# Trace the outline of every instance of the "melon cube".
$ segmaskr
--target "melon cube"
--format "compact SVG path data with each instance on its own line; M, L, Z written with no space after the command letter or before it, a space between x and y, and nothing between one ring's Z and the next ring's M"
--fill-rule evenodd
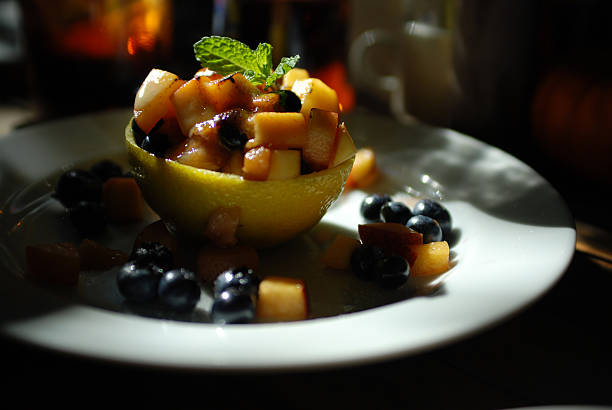
M450 251L448 243L445 240L440 242L432 242L425 244L417 245L413 245L410 247L416 255L416 259L411 266L411 276L420 276L437 275L446 272L449 268L449 257Z
M267 178L269 180L281 180L294 178L300 175L301 169L301 153L297 150L272 150L271 152L269 172Z
M245 179L252 180L258 180L262 181L268 178L270 168L271 150L262 146L254 148L246 152L244 156L243 169L243 175Z
M350 261L353 251L362 243L359 240L353 237L342 234L338 234L334 240L324 253L321 259L324 265L330 268L340 270L351 270Z
M281 89L287 90L291 90L295 82L299 80L307 80L310 76L308 71L302 68L293 68L283 76L282 84Z
M300 113L284 112L261 112L253 115L249 122L252 127L253 133L253 137L247 143L245 147L248 149L260 146L264 146L277 149L300 149L304 147L307 141L307 125L304 117Z
M308 298L305 284L302 280L284 277L271 276L263 279L259 285L257 303L257 319L264 321L286 321L303 320L308 317Z
M315 108L335 112L340 112L337 94L335 90L334 90L319 79L313 78L307 78L309 79L295 81L291 89L300 99L302 104L301 112L307 120L310 114L311 109Z

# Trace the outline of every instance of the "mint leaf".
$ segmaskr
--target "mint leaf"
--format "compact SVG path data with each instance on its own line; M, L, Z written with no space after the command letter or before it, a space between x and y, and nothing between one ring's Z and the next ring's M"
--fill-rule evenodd
M203 66L224 76L240 72L250 81L256 85L264 84L268 87L276 87L276 81L291 69L295 67L299 59L299 55L291 57L283 57L277 67L273 71L272 46L267 43L260 43L254 51L240 41L228 37L216 36L206 36L194 44L194 51L196 59Z

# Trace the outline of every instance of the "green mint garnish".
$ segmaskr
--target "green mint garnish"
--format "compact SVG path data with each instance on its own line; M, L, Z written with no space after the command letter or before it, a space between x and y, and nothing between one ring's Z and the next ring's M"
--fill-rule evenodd
M194 44L195 57L203 66L224 76L239 72L255 85L265 84L266 88L276 86L276 81L295 66L300 59L299 55L291 57L283 57L277 67L274 70L272 58L272 46L267 43L260 43L254 51L243 43L231 38L219 36L206 36Z

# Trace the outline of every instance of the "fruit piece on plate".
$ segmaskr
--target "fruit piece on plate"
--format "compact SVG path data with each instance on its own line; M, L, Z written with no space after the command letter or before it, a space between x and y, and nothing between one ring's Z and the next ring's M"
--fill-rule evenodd
M271 150L260 145L259 147L248 150L244 156L243 167L242 171L245 179L250 180L262 181L267 179L269 174L271 157Z
M172 73L158 69L152 69L141 85L136 95L134 105L134 117L139 127L145 134L149 133L158 122L167 112L169 105L170 97L174 91L184 83L179 77Z
M332 160L329 167L331 168L336 166L340 164L350 158L356 156L356 148L352 139L344 123L340 123L337 130L332 150L333 154L332 156Z
M300 99L302 104L301 112L308 121L311 109L316 108L337 113L340 111L336 91L334 90L319 79L312 78L301 80L296 80L291 89Z
M264 146L277 149L303 148L307 141L307 125L305 121L304 116L299 113L287 112L261 112L253 115L249 121L253 131L253 137L247 142L245 147L248 149L260 146Z
M74 244L66 242L48 243L26 246L25 251L27 271L26 272L27 277L34 280L54 284L73 286L78 284L80 268L80 259L78 248Z
M89 239L85 239L78 245L78 251L80 259L80 270L85 270L104 271L123 264L127 262L129 255L122 251L109 248L95 241Z
M269 180L282 180L295 178L299 176L301 171L301 153L297 150L271 150L270 166L267 178Z
M305 80L310 78L308 71L302 68L293 68L284 75L282 82L281 89L287 90L291 90L294 84L298 80Z
M432 242L420 245L411 245L410 248L416 255L416 259L412 265L411 263L411 276L418 276L437 275L446 272L449 268L449 255L450 251L448 243L445 240L440 242Z
M379 172L376 162L376 157L373 149L366 147L357 150L353 167L346 183L346 187L351 188L364 188L371 184L377 179Z
M168 229L165 223L162 220L158 220L153 222L142 229L135 239L133 246L133 249L137 249L141 244L148 242L156 242L160 243L169 249L174 255L178 248L178 242L176 238Z
M258 269L259 257L255 248L250 245L239 244L235 246L224 248L212 245L205 245L199 251L197 257L197 276L201 281L211 283L222 273L229 269L245 266L254 270Z
M259 285L257 301L257 319L263 321L291 321L308 319L308 301L307 292L305 284L302 280L284 277L271 276L263 279Z
M352 253L361 243L359 240L353 237L342 234L338 234L334 240L324 253L321 259L324 265L333 269L344 270L350 270L351 266L350 261Z
M423 235L399 223L394 223L374 222L376 223L362 224L358 225L358 231L361 241L365 244L373 245L381 249L387 256L396 255L404 257L409 263L411 267L417 257L413 249L413 245L419 245L423 243Z
M198 80L194 78L188 81L176 90L170 97L176 116L179 125L183 135L190 136L190 131L196 123L206 121L212 119L215 114L214 109L205 102L201 94Z
M217 80L199 82L201 92L206 102L213 105L216 112L220 113L228 110L232 108L246 108L250 106L253 96L260 94L260 92L242 73L236 73Z
M102 193L103 203L110 220L119 223L127 223L141 220L143 216L143 200L139 186L134 178L118 177L114 177L107 180L102 187Z
M235 234L239 221L241 211L239 207L221 207L211 213L204 234L214 245L221 247L228 247L236 245L237 239Z
M317 171L328 168L333 159L333 151L338 125L338 112L329 111L313 108L310 112L310 120L308 124L307 140L302 152L305 164L312 170Z

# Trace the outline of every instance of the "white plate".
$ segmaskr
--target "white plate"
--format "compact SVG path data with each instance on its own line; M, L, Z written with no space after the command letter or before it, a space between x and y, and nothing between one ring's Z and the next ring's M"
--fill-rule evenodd
M435 296L406 298L408 292L383 292L371 284L358 281L350 273L325 270L318 259L325 243L338 230L354 232L361 221L357 207L366 192L354 191L344 196L313 231L263 258L262 271L272 272L279 269L288 274L306 275L315 314L322 316L341 311L352 312L291 323L216 326L206 322L206 314L175 318L135 313L123 306L112 281L107 275L85 277L76 293L36 286L17 277L23 268L22 250L26 243L56 239L63 228L55 205L47 203L39 211L31 200L52 189L53 175L75 163L123 154L123 128L129 118L129 111L112 111L38 125L16 131L0 140L0 184L1 190L0 239L0 321L3 333L27 342L68 353L121 362L169 367L212 370L258 370L320 368L370 362L418 353L456 341L495 324L529 305L553 286L566 269L574 252L575 232L571 215L556 191L532 169L506 153L458 133L437 128L401 126L384 118L358 112L345 118L358 146L370 145L375 148L384 177L373 189L394 194L417 193L442 199L452 213L455 229L451 252L454 266ZM118 240L114 245L127 246L130 236ZM15 223L20 213L26 215L21 224Z

